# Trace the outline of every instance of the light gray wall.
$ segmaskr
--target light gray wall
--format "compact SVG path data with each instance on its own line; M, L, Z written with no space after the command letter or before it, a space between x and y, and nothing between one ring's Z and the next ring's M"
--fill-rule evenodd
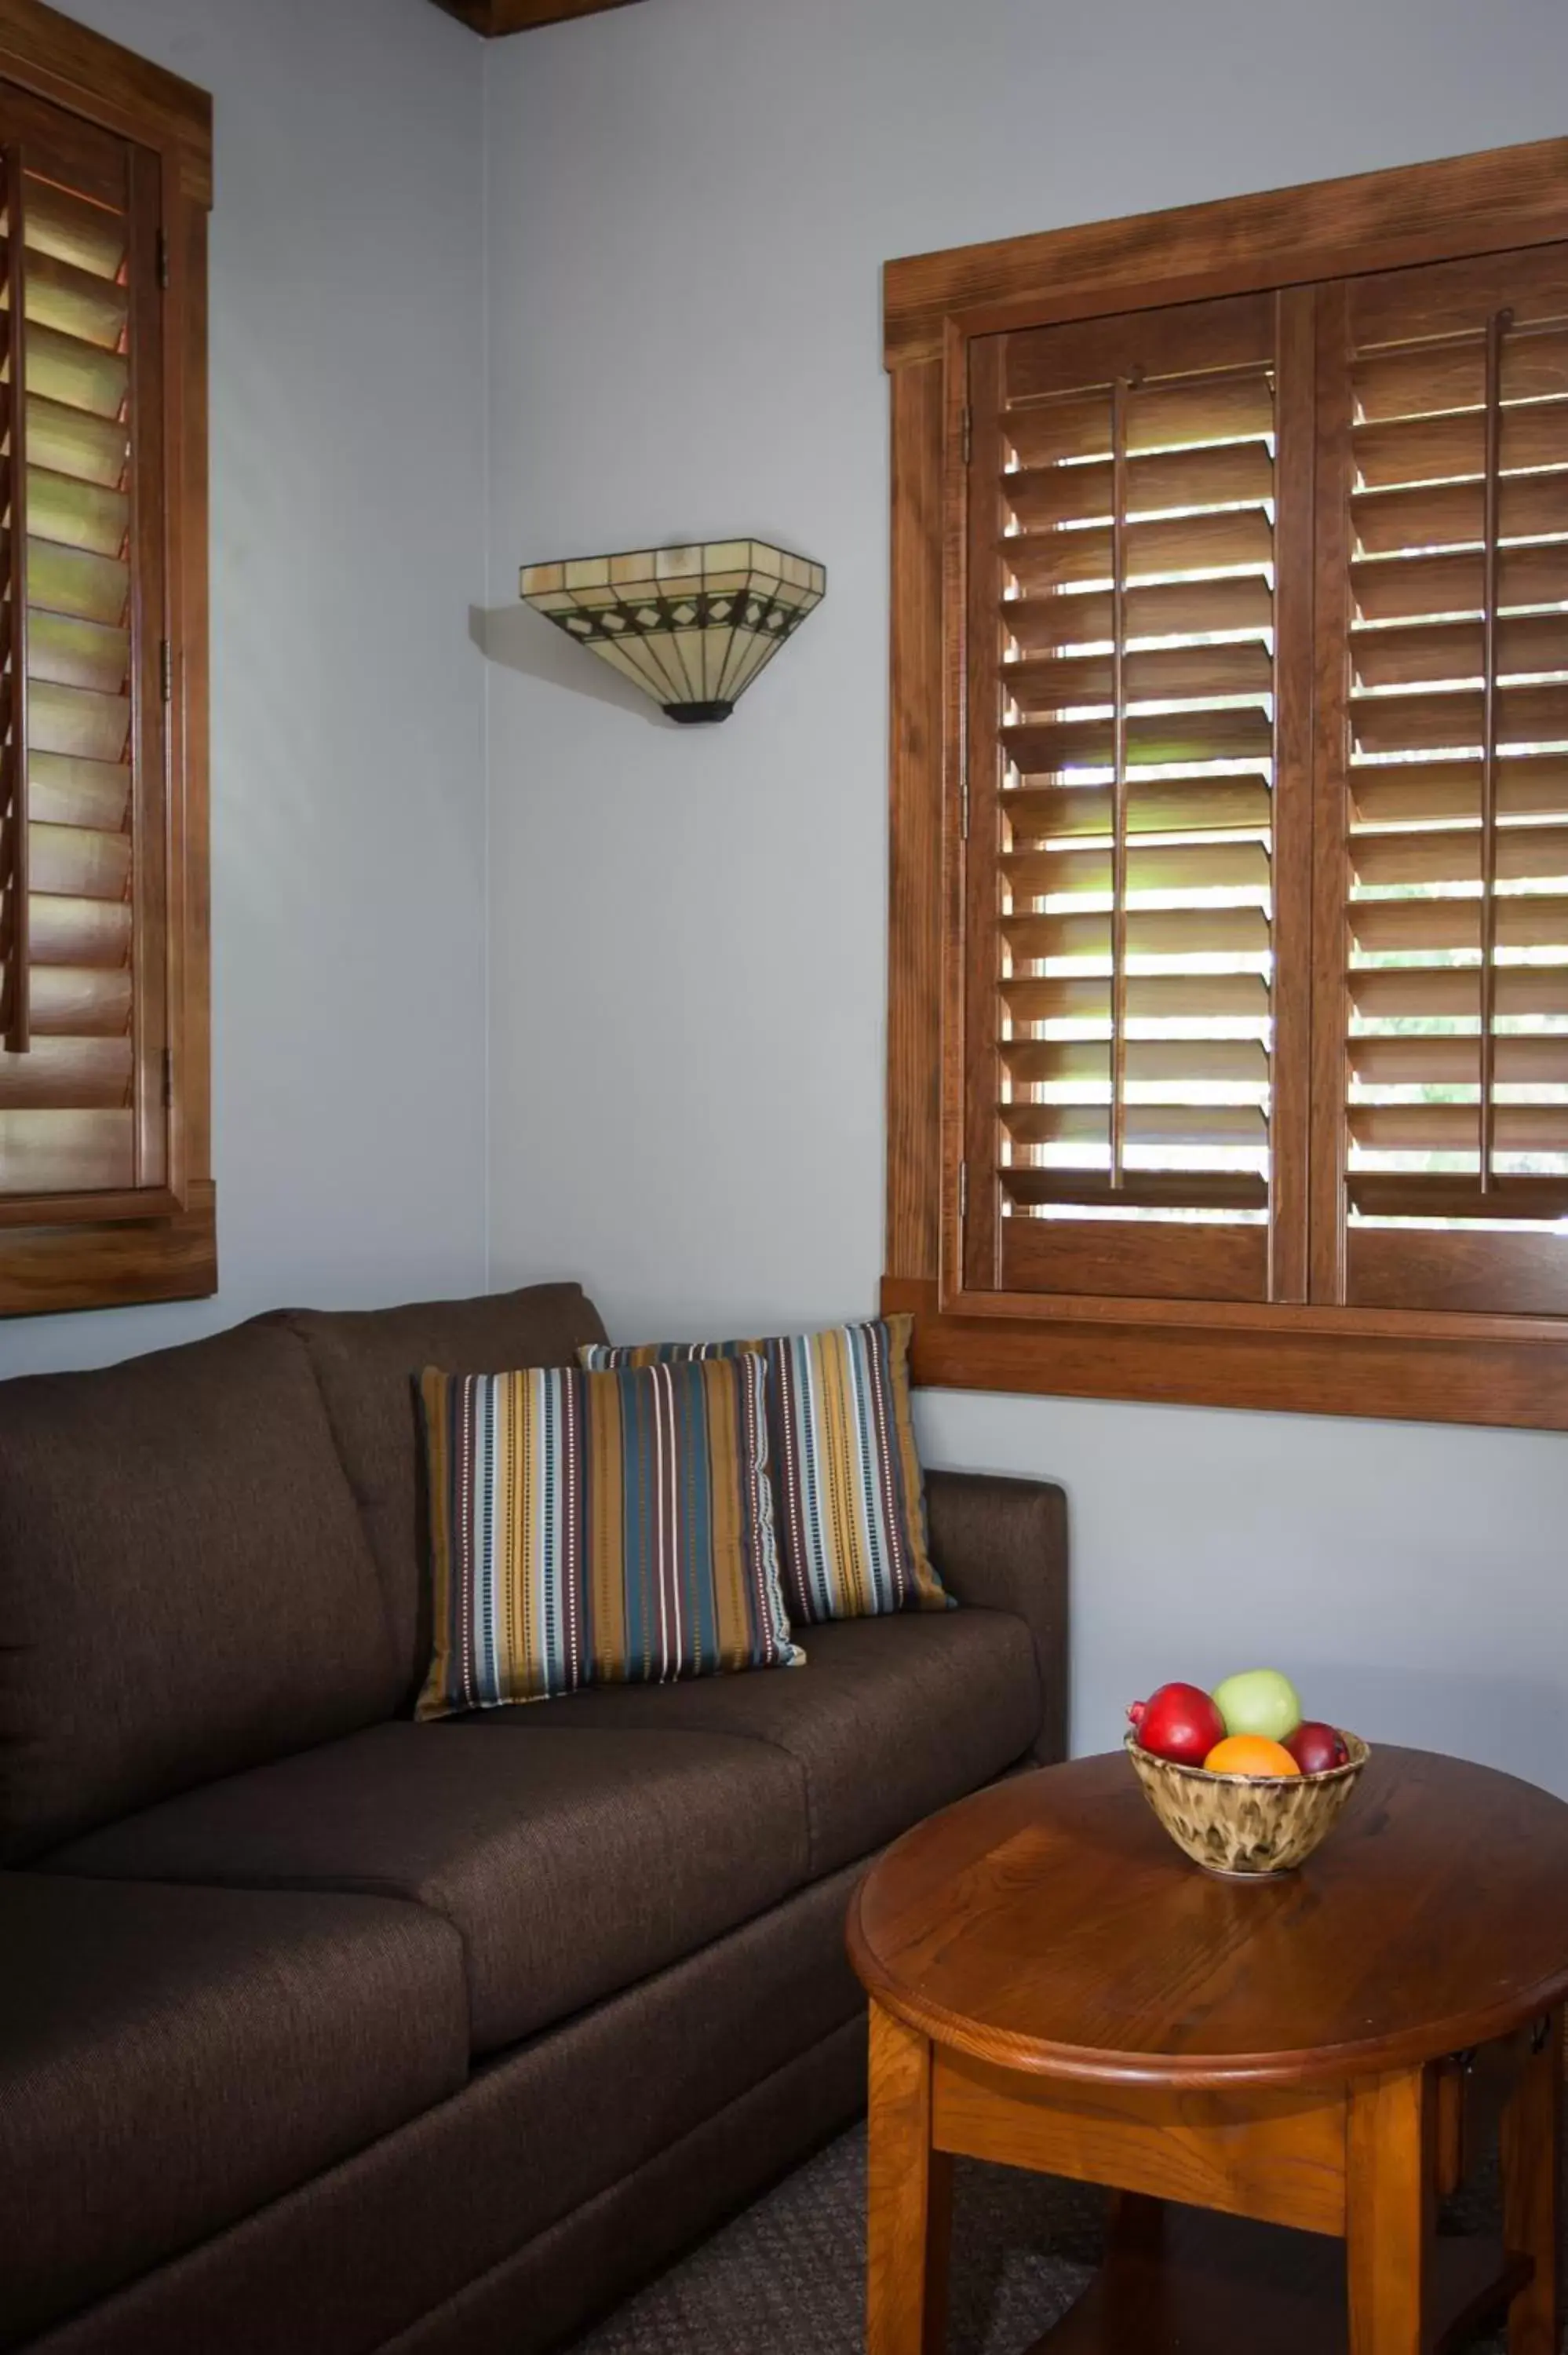
M828 1318L871 1305L880 1263L885 856L886 393L879 365L878 266L886 256L1562 133L1568 20L1560 0L1319 0L1306 22L1297 0L658 0L494 47L490 55L492 1239L495 1281L580 1272L623 1337ZM936 1394L920 1410L927 1457L1060 1477L1074 1512L1078 1746L1112 1741L1125 1703L1158 1679L1272 1660L1300 1672L1309 1704L1379 1736L1470 1751L1568 1790L1568 1439L1233 1413ZM681 735L514 604L518 560L741 530L774 535L828 564L828 602L726 727Z
M467 622L483 582L482 43L419 0L70 0L69 12L216 93L217 194L212 241L214 1057L221 1293L209 1303L0 1324L0 1373L123 1357L291 1299L354 1304L483 1286L484 1092L482 663Z

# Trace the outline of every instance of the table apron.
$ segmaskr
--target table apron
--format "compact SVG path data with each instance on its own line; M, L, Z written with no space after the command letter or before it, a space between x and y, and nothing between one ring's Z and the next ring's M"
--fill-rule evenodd
M1346 2230L1347 2098L1346 2088L1199 2090L1100 2085L1022 2075L941 2046L933 2051L930 2142L937 2150L1111 2187L1322 2234L1342 2236Z

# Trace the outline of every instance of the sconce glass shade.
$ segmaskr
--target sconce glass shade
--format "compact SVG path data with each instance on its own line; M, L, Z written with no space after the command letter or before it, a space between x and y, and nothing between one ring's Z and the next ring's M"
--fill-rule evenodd
M738 539L523 566L520 596L580 644L630 678L679 723L715 721L729 717L737 699L825 593L823 567L758 540Z

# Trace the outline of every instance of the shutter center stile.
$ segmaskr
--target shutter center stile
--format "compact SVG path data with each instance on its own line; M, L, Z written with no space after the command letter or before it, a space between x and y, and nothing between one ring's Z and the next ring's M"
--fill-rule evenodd
M1109 1187L1114 1195L1123 1191L1126 1134L1127 901L1128 895L1126 634L1127 404L1128 390L1141 379L1142 368L1136 368L1130 378L1117 377L1112 392L1112 695L1114 712L1112 810Z
M7 623L5 654L7 697L5 756L9 767L10 841L8 953L3 964L8 1005L4 1050L11 1055L28 1054L32 1045L30 937L27 597L26 593L27 473L26 396L26 339L24 276L23 160L20 144L8 142L4 150L5 207L8 394L7 415Z
M1494 1188L1497 941L1497 807L1499 724L1499 648L1498 616L1501 527L1502 365L1504 339L1513 317L1507 308L1493 313L1487 325L1485 397L1483 685L1483 746L1481 777L1481 956L1479 1006L1478 1107L1478 1190L1485 1197Z

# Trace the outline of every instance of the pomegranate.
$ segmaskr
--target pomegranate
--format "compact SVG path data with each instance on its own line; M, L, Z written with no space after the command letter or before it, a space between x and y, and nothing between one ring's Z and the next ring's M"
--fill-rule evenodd
M1284 1743L1304 1774L1318 1774L1346 1764L1349 1758L1348 1745L1337 1729L1322 1721L1304 1721Z
M1172 1681L1159 1688L1147 1701L1132 1703L1128 1713L1140 1746L1153 1754L1183 1764L1201 1766L1209 1752L1224 1737L1224 1722L1210 1696L1192 1684Z

